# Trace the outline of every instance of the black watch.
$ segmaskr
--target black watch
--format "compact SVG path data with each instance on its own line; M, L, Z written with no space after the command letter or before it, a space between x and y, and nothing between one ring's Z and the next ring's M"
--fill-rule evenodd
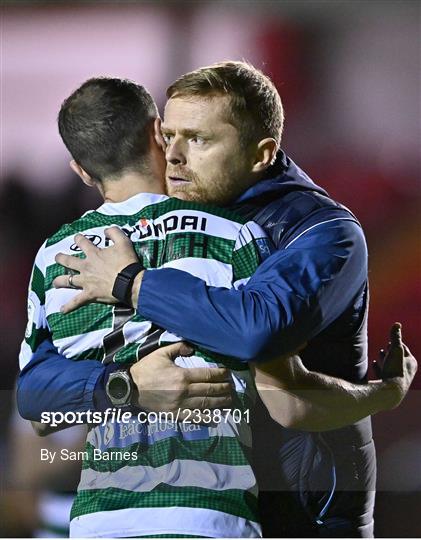
M133 284L134 280L139 273L144 269L143 265L139 262L135 262L130 264L118 273L113 286L112 295L123 304L126 304L132 307L131 300L131 296Z
M114 407L123 407L131 405L131 400L133 395L134 385L133 381L128 369L123 369L110 373L105 389L108 397Z

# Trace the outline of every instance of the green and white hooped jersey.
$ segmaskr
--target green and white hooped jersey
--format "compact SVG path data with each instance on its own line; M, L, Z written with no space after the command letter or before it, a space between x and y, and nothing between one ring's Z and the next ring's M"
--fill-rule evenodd
M164 422L147 423L133 415L130 423L108 423L104 426L92 426L88 434L78 493L71 514L71 537L121 537L163 534L179 534L214 537L256 537L261 535L257 512L257 485L251 466L251 434L248 422L256 391L248 366L234 359L219 356L197 349L192 357L178 357L176 363L183 367L226 366L231 370L237 415L225 415L221 421L204 425ZM30 360L33 350L49 335L61 354L73 359L104 359L107 354L107 338L116 323L116 306L90 304L66 315L60 314L60 307L79 292L71 289L53 289L52 280L64 271L53 259L58 252L84 257L74 242L74 234L81 232L100 248L108 246L103 230L112 225L118 225L132 240L140 260L146 268L173 268L183 270L204 280L208 285L231 288L243 286L258 266L264 252L269 253L268 241L261 227L225 210L152 194L139 194L121 203L105 203L98 210L88 212L71 224L66 224L43 244L36 257L30 283L28 303L28 324L20 355L21 370ZM135 361L138 350L153 329L152 323L134 313L124 325L121 346L112 360L123 364ZM181 339L164 331L161 344Z

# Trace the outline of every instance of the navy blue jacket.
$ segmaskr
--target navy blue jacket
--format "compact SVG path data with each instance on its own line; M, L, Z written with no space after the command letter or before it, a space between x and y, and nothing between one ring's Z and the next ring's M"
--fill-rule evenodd
M308 176L281 152L276 162L268 171L267 178L246 191L232 208L259 223L271 237L277 249L261 265L244 288L240 290L209 287L202 281L184 272L172 269L145 271L137 311L157 325L209 350L245 360L263 360L293 351L307 341L308 345L301 355L307 368L355 381L362 381L366 374L367 249L361 226L349 210L330 199L325 191L312 182ZM44 342L19 375L17 400L20 412L26 419L39 420L42 411L84 411L101 407L94 398L94 389L100 396L106 367L97 361L73 361L60 356L50 342ZM183 317L179 316L183 305Z

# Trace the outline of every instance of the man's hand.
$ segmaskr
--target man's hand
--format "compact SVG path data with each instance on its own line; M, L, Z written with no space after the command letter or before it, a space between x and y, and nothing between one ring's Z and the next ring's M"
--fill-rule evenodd
M408 348L402 341L401 327L401 323L394 323L390 331L390 340L387 352L381 351L379 361L374 365L378 376L387 384L390 391L391 402L390 409L397 407L405 397L414 378L418 368L417 361Z
M146 356L130 368L130 372L138 391L138 405L143 409L157 412L161 411L175 413L180 409L179 420L184 418L183 409L211 409L229 407L231 400L232 386L230 380L230 372L224 368L181 368L175 365L174 361L177 356L188 356L192 353L192 349L181 342L160 348Z
M97 248L84 236L78 233L75 237L75 243L86 256L85 260L73 256L60 253L56 255L55 259L57 263L73 271L80 272L71 276L71 282L68 275L59 276L52 281L55 288L75 288L82 289L80 293L62 307L62 313L68 313L83 305L94 302L109 303L116 303L117 299L111 294L117 274L124 268L134 262L138 262L138 258L128 237L117 227L112 227L105 230L105 236L113 241L114 245L104 249ZM137 284L137 291L140 285L138 279Z

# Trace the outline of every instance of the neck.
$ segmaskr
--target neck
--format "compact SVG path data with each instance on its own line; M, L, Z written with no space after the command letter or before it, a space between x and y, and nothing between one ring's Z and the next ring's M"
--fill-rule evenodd
M104 180L98 187L103 197L105 202L122 202L140 193L145 193L164 194L163 182L156 178L145 174L141 174L133 172L125 173L117 178Z

